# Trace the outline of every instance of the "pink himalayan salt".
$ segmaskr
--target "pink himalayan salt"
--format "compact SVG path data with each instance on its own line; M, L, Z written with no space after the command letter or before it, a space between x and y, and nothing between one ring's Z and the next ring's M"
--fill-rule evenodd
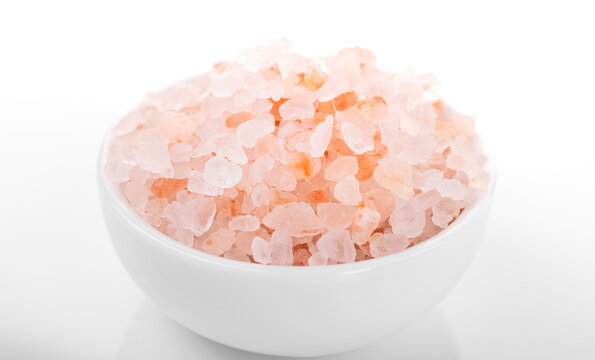
M196 198L183 203L176 201L165 207L164 212L166 219L172 223L177 224L183 228L191 230L196 236L199 236L206 232L210 228L217 210L215 203L212 198Z
M353 222L351 235L354 243L358 245L362 245L366 243L369 239L371 234L378 226L380 222L380 215L377 211L364 206L358 208Z
M252 148L256 146L258 140L262 137L274 131L275 128L272 120L260 120L256 119L247 121L238 126L236 130L236 135L238 140L243 146L248 148Z
M242 177L242 170L239 166L220 156L214 156L205 163L203 174L207 184L211 186L223 188L230 188L238 184Z
M263 264L271 264L272 260L272 255L271 244L260 237L256 235L253 239L251 247L253 257L256 262Z
M353 176L357 174L359 169L358 165L358 161L356 157L352 156L341 156L332 161L326 168L324 172L324 178L330 181L338 182L344 179L349 176Z
M270 244L271 254L271 265L284 265L288 266L293 264L293 260L292 237L287 231L283 230L277 230L272 233L271 238Z
M204 241L202 245L202 250L210 254L219 256L232 247L236 239L235 232L230 230L224 229L218 229L218 230L208 235Z
M332 131L333 127L334 119L332 115L328 115L324 121L317 125L310 137L310 154L314 157L322 157L328 146L332 136Z
M389 157L380 160L373 174L374 180L381 186L389 190L394 194L399 197L406 199L410 198L415 194L412 185L412 171L410 165L395 157Z
M321 221L316 215L310 205L304 202L290 202L290 203L277 206L268 214L263 219L263 224L272 229L283 229L289 232L290 236L302 236L319 234L323 230L323 225Z
M194 133L198 125L198 121L190 118L184 114L172 111L167 111L159 117L158 121L160 130L165 138L174 143L179 143L184 142L190 139Z
M104 172L107 179L118 186L124 198L145 221L178 242L229 259L277 265L328 265L389 255L430 238L454 221L490 183L490 175L485 169L486 159L474 145L473 120L455 112L440 101L435 91L436 81L430 76L418 76L409 72L393 75L376 69L373 54L365 49L342 49L337 55L318 60L283 52L273 56L254 51L248 64L226 62L218 65L210 72L147 97L143 104L129 113L113 130Z
M349 176L337 183L334 188L334 197L340 202L346 205L356 205L360 202L362 198L359 189L359 183L353 176Z
M260 220L256 216L248 215L239 216L232 218L229 222L229 227L231 230L242 231L256 231L260 226Z
M333 229L345 229L351 225L355 216L356 211L355 207L334 203L321 203L317 205L317 213L324 225L326 229L330 230Z
M420 207L415 199L411 199L398 202L390 218L390 223L392 227L393 233L405 236L409 238L413 238L419 236L423 231L425 223L425 211Z
M341 127L345 142L350 149L356 154L362 154L368 151L373 150L374 144L371 138L365 136L361 129L354 125L348 122L344 122Z
M320 251L325 253L328 257L330 259L343 263L355 262L356 251L351 238L350 234L347 230L337 229L333 229L322 235L316 244L316 245Z

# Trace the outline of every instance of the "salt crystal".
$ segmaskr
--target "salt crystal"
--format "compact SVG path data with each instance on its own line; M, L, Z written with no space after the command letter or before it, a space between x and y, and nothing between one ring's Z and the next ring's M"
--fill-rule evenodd
M319 217L322 221L324 225L327 229L344 229L350 226L354 218L356 210L354 207L341 204L333 203L321 203L317 205L317 213Z
M293 258L292 239L289 233L284 230L277 230L272 233L271 238L270 244L271 254L271 264L276 265L284 265L288 266L293 264Z
M347 230L337 229L333 229L322 235L316 244L319 250L325 253L330 259L343 263L349 263L355 261L356 251L351 238L350 234Z
M272 260L272 255L271 244L260 237L256 235L253 239L251 247L253 259L257 262L263 264L271 264Z
M378 226L380 222L380 214L375 210L369 208L365 206L358 208L354 218L351 235L353 240L355 244L360 245L367 243L372 233Z
M238 184L242 176L242 170L239 166L220 156L215 156L208 160L205 164L203 175L208 185L221 188L230 188Z
M265 135L271 133L275 130L275 126L271 121L265 120L251 120L245 122L238 126L236 130L236 134L237 138L242 145L248 148L253 148L256 144L258 140Z
M395 157L388 157L379 161L373 175L376 182L380 185L389 190L395 195L404 199L411 198L414 194L412 186L412 173L410 165Z
M308 118L313 117L315 108L311 102L306 102L298 100L291 99L279 107L279 112L282 117L287 120L293 120L304 119Z
M356 154L362 154L365 152L373 150L374 146L372 139L366 137L362 131L356 126L348 122L344 122L341 126L341 131L343 135L345 142L350 149Z
M210 196L218 196L223 194L223 188L216 186L210 185L205 179L203 172L197 171L191 171L188 178L188 184L187 186L189 191L192 192Z
M334 190L334 197L340 202L346 205L356 205L360 202L362 198L359 189L359 182L352 176L348 176L336 184Z
M167 111L159 117L158 121L160 129L163 134L163 136L173 143L185 142L191 138L198 125L198 122L182 113L171 111Z
M231 161L241 165L246 164L248 159L236 136L232 133L221 133L209 137L207 141L208 145L207 146L208 152L212 152L219 156L224 157Z
M206 252L213 255L219 256L231 248L235 241L235 232L230 230L224 229L220 229L216 231L211 233L205 240L202 245L202 249Z
M287 231L292 236L301 236L314 235L319 233L323 230L323 225L321 221L316 215L310 205L304 202L293 202L277 206L267 215L263 219L263 224L272 229L279 229Z
M451 179L443 179L437 187L437 191L438 190L442 196L451 198L455 200L460 200L464 199L468 191L468 187L457 180Z
M406 236L408 238L413 238L419 236L423 231L425 223L425 211L419 207L416 201L413 199L398 202L390 218L390 223L392 227L393 233Z
M333 125L334 119L332 115L327 115L326 120L317 125L314 131L310 137L310 152L313 157L319 157L323 156L327 148L332 136Z
M324 174L324 178L330 181L338 182L349 176L357 175L359 169L358 164L357 158L352 156L341 156L332 161L325 169Z
M257 217L250 215L243 215L241 216L237 216L232 218L229 222L229 228L232 230L249 232L250 231L256 231L260 226L260 221Z

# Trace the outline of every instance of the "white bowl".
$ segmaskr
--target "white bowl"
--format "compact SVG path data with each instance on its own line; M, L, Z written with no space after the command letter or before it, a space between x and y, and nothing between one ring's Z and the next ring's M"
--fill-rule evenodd
M342 352L362 347L407 325L436 306L456 284L470 263L484 234L492 196L494 179L488 192L483 195L446 229L436 236L403 252L376 259L349 264L313 267L270 266L240 262L213 256L185 246L164 235L143 221L125 202L114 186L108 183L103 175L105 143L99 161L99 188L105 221L118 256L134 281L167 315L184 326L209 339L235 348L263 354L306 357Z

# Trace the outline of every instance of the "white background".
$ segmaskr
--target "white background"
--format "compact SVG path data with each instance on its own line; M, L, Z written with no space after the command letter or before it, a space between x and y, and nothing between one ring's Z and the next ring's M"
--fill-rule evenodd
M353 3L324 1L164 2L7 1L0 4L0 258L0 359L53 359L191 359L261 359L259 355L243 353L209 342L176 325L150 304L130 280L112 250L101 217L95 183L97 150L106 130L140 100L145 93L207 70L212 64L246 48L286 36L297 50L308 55L330 55L345 46L362 46L375 51L381 69L395 71L411 65L416 72L433 72L442 82L442 97L461 111L475 116L499 169L495 201L486 240L464 279L438 308L408 330L370 348L333 359L443 358L449 359L595 359L595 124L595 26L589 2L451 2L409 1L405 4L366 0Z

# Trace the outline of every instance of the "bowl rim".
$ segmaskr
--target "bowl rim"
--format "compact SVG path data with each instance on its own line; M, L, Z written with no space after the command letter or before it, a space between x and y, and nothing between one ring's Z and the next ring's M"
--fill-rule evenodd
M106 162L108 145L111 141L111 130L104 138L101 144L96 169L97 173L99 192L103 203L116 212L120 218L152 244L160 247L165 251L170 251L190 261L199 261L206 264L217 266L230 270L238 270L246 272L259 272L271 274L292 272L310 274L314 272L331 275L344 275L365 272L377 267L399 262L403 262L422 255L445 245L449 237L461 229L468 222L489 206L494 192L496 180L496 170L490 156L486 168L491 175L489 187L446 228L436 235L416 245L399 252L381 257L351 263L315 266L269 265L239 261L213 255L182 244L162 233L144 221L126 202L114 184L110 183L104 175L104 166ZM487 154L485 143L476 134L474 140L481 149L483 153Z

